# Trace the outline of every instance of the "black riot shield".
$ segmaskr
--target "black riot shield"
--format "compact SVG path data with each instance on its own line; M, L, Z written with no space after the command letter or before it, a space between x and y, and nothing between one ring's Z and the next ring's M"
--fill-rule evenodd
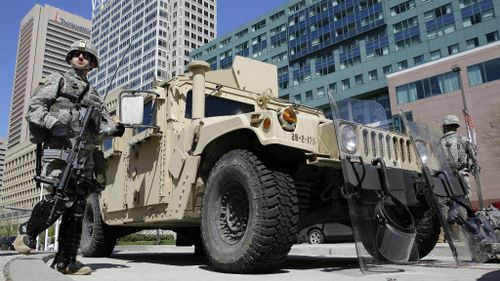
M393 168L388 168L382 158L373 159L369 163L365 163L364 157L348 156L341 156L342 166L345 184L344 195L348 202L351 222L359 264L363 273L382 272L392 272L401 270L395 265L417 263L419 255L415 241L416 237L416 228L414 219L406 204L406 200L400 186L394 186L394 177L402 183L403 173ZM384 128L388 124L385 110L381 105L373 101L367 101L348 99L337 101L329 94L330 102L336 128L341 131L338 135L346 135L345 139L340 136L338 140L342 147L349 149L349 134L359 134L346 127L360 128L360 124L367 128Z
M483 262L489 259L487 252L488 247L497 237L489 235L488 227L478 218L466 203L467 183L460 175L452 170L444 152L446 144L442 137L442 133L438 124L433 123L428 124L404 121L406 129L411 139L423 170L423 175L426 183L424 191L427 200L433 211L439 218L446 240L449 245L453 259L442 259L442 263L453 262L459 265L464 265L476 262Z

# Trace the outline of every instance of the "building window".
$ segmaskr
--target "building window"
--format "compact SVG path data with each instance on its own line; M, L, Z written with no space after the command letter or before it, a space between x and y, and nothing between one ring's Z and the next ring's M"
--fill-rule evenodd
M301 104L302 102L301 94L298 94L294 96L294 100L292 100L296 103Z
M424 61L424 56L422 55L421 55L414 57L413 60L415 66L423 63Z
M442 6L430 11L425 13L424 16L424 18L426 22L430 21L452 13L452 9L451 4L447 4L447 5Z
M328 91L329 94L337 93L337 84L335 83L331 83L333 84L329 84Z
M455 44L448 46L448 54L451 55L458 53L459 53L459 46L458 44Z
M466 43L467 49L471 49L479 46L479 42L477 37L473 38L468 40L466 40Z
M431 60L435 60L441 58L441 50L434 50L436 51L432 51L430 54L430 58Z
M318 98L322 98L324 95L324 87L319 87L318 89L317 87L316 95Z
M471 87L475 86L500 79L500 58L495 59L491 60L485 62L467 67L469 83Z
M342 85L342 90L346 90L350 89L350 83L349 79L345 79L341 81Z
M360 85L364 83L363 79L363 75L362 74L358 74L360 75L356 75L354 78L355 82L355 85Z
M403 85L396 87L396 93L397 101L398 105L409 103L424 98L451 92L459 90L458 77L458 73L454 72L448 72L446 73L427 78Z
M383 74L386 76L392 73L392 65L386 65L388 66L384 66L383 69Z
M477 4L483 1L484 0L460 0L459 6L460 8L461 9L471 6L475 4Z
M311 101L313 99L313 95L312 91L306 91L305 96L306 101Z
M413 17L408 19L407 19L397 23L393 25L393 32L396 33L406 30L412 27L418 26L418 21L417 17Z
M395 6L390 8L391 12L391 16L394 16L404 12L410 9L415 7L415 2L414 0L410 0Z
M499 32L497 31L489 33L486 34L486 39L487 43L492 43L490 42L498 41L499 39Z
M473 14L473 15L462 18L463 22L463 27L468 27L475 24L491 19L495 17L493 9L488 9L490 10L483 11Z
M368 74L368 78L370 82L378 80L378 76L376 68L375 70L369 71Z
M407 60L403 60L405 61L401 61L397 63L398 67L398 70L402 70L407 68L408 66L407 64Z
M398 50L411 46L420 42L420 35L418 34L411 37L406 38L398 41L396 41L396 50Z

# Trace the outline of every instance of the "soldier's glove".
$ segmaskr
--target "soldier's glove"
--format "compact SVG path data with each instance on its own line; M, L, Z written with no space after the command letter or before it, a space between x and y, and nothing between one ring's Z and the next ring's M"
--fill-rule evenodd
M70 130L69 126L66 125L59 121L58 121L52 126L51 131L52 143L53 143L55 147L66 148L71 148L70 134Z
M114 137L119 137L123 136L125 130L125 126L121 123L117 123L114 129L114 131L112 135Z
M478 175L480 173L481 169L481 168L478 164L475 164L471 165L470 169L472 174L474 175Z

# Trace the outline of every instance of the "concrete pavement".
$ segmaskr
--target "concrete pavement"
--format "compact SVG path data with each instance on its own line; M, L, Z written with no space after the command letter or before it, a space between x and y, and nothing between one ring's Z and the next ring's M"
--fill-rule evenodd
M27 281L40 280L67 281L76 280L68 276L66 276L50 268L48 262L54 255L54 253L40 252L28 256L20 255L15 252L9 251L4 252L0 252L0 267L2 271L0 275L0 281ZM356 258L356 254L354 244L349 243L343 244L333 244L311 245L307 244L295 245L290 252L290 256L299 257L316 256L314 257ZM469 280L500 280L500 263L492 263L466 267L469 269L477 269L477 273L472 272L470 277L476 274L480 274L475 278ZM186 251L186 247L160 246L129 246L127 247L116 247L116 251L120 253L133 252L153 252L157 253L166 252ZM445 261L450 251L446 244L438 244L431 254L424 259L427 260L444 260L445 263L452 264L452 260ZM423 261L422 266L417 266L422 270L429 270L435 267L435 271L444 270L443 264L426 264ZM494 275L492 279L479 279L483 273L490 273ZM90 278L87 280L94 280Z

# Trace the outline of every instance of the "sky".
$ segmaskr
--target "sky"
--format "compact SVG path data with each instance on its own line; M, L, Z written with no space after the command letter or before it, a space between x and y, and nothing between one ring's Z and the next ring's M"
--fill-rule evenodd
M0 139L6 139L8 136L8 124L14 74L17 46L19 31L19 25L24 16L28 13L35 4L43 5L47 4L89 19L91 18L92 0L21 0L13 1L3 1L0 13L0 39L1 37L0 49ZM285 3L291 0L217 0L218 33L219 37L231 31L261 15L271 11Z

